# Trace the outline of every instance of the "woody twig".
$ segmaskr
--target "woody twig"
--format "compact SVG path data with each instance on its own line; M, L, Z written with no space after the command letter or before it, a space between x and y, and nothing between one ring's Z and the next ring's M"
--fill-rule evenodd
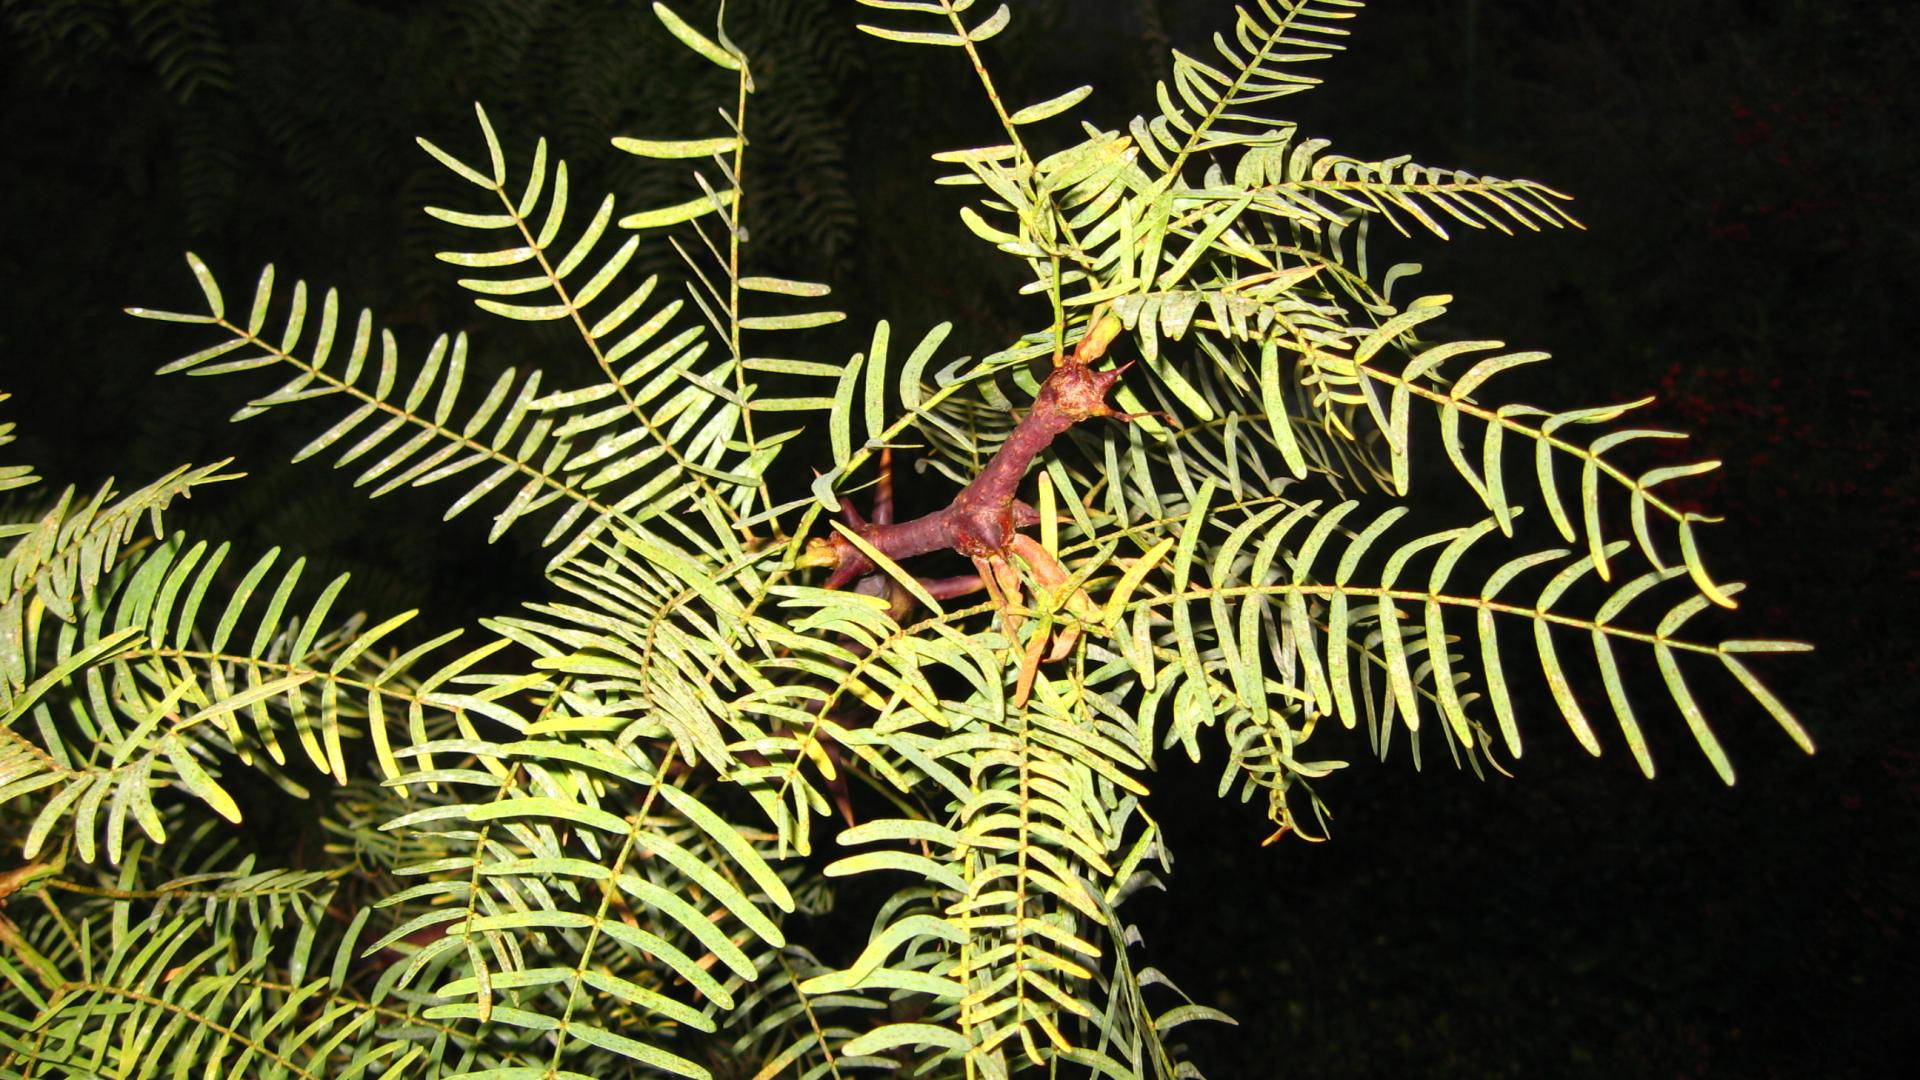
M1070 577L1054 556L1016 530L1038 522L1036 511L1016 498L1016 490L1036 457L1076 423L1099 416L1131 421L1139 416L1111 409L1105 398L1128 365L1097 371L1092 367L1123 328L1118 318L1104 311L1097 313L1072 354L1060 358L1038 391L1033 406L978 475L945 507L907 522L867 521L850 511L847 524L864 542L895 562L947 549L972 559L979 578L947 579L936 583L947 597L984 587L1002 612L1010 633L1017 637L1021 621L1015 611L1021 604L1020 576L1012 560L1017 554L1044 587L1053 588ZM845 588L877 574L877 563L842 535L812 540L800 564L832 567L826 588ZM1024 701L1042 652L1037 642L1026 654L1016 699ZM1059 659L1072 647L1072 633L1057 637L1048 659Z

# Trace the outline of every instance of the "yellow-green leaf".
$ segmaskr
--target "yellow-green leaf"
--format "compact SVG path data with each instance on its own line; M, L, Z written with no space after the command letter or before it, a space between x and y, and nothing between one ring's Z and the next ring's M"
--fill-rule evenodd
M732 71L739 71L742 66L740 58L728 52L694 28L663 3L655 2L652 6L652 10L669 32L688 48L721 68Z
M736 135L698 139L668 140L649 140L622 136L613 138L612 143L618 149L637 156L658 159L700 158L733 151L740 147L741 141Z

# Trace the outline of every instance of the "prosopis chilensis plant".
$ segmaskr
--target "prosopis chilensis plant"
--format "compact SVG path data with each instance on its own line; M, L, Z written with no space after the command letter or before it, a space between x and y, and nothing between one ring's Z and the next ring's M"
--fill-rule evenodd
M1156 761L1175 752L1218 768L1220 794L1259 800L1273 835L1326 832L1315 788L1365 732L1370 753L1510 767L1545 708L1596 754L1605 729L1652 775L1641 717L1674 713L1722 778L1734 773L1690 686L1715 667L1812 748L1745 657L1799 645L1694 635L1690 619L1738 603L1701 557L1706 521L1668 493L1715 463L1627 467L1626 444L1674 435L1632 425L1633 404L1551 409L1507 399L1502 374L1546 355L1436 334L1448 296L1405 296L1408 269L1368 263L1367 230L1509 232L1575 227L1562 194L1539 183L1339 155L1274 112L1344 40L1354 0L1254 0L1206 58L1177 52L1154 111L1117 130L1069 122L1089 87L1018 106L995 87L990 43L1012 16L959 0L866 0L875 37L931 50L999 121L1000 142L935 155L970 233L1022 267L1032 327L981 357L951 355L948 323L904 335L879 321L852 357L817 352L827 286L755 273L747 220L784 211L755 203L753 57L657 3L654 14L711 76L719 120L664 116L614 150L692 168L684 201L624 209L613 195L582 205L547 142L514 142L478 110L477 154L420 142L471 198L426 211L447 227L443 260L488 315L568 327L576 353L530 369L486 364L477 333L408 344L341 296L265 272L239 307L202 259L188 259L205 303L191 311L133 310L200 336L165 374L277 376L240 396L239 414L313 426L300 458L328 459L372 495L428 486L452 493L446 514L491 513L493 533L537 531L546 591L476 626L424 629L416 613L339 617L344 581L309 588L300 559L195 540L161 526L174 501L229 473L182 467L141 488L54 495L12 525L0 593L0 802L23 865L6 876L0 1070L7 1075L264 1075L488 1078L840 1074L864 1066L941 1076L1181 1076L1180 1024L1213 1014L1146 968L1123 901L1167 866L1152 795ZM298 866L231 831L269 784L316 801L326 860ZM848 877L876 907L864 942L798 939ZM1440 459L1463 498L1412 503L1415 455ZM916 470L938 510L896 521L894 468ZM636 270L641 244L669 245L685 262L678 282ZM1624 652L1648 655L1657 680L1622 671ZM34 491L17 466L0 485Z

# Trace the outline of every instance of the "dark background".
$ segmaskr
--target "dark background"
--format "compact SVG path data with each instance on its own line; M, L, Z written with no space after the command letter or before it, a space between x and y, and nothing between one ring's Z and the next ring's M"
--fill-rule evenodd
M1332 842L1263 847L1259 813L1213 799L1213 767L1169 766L1156 788L1177 860L1169 895L1133 901L1154 958L1193 998L1237 1015L1241 1029L1188 1029L1211 1076L1883 1076L1911 1056L1920 750L1915 731L1915 399L1911 376L1915 254L1916 21L1907 3L1762 0L1383 0L1359 18L1351 52L1315 70L1329 85L1278 106L1342 151L1537 178L1576 195L1587 233L1387 243L1379 256L1425 262L1419 288L1458 295L1446 332L1555 352L1527 399L1563 407L1660 394L1655 421L1693 431L1698 452L1728 463L1694 498L1730 521L1707 535L1720 576L1750 581L1737 635L1805 638L1820 651L1763 665L1821 745L1807 760L1737 691L1701 690L1741 779L1724 790L1672 718L1645 711L1661 776L1645 783L1617 742L1589 761L1543 702L1521 703L1528 750L1511 781L1363 759L1321 789L1336 815ZM353 569L359 602L379 612L420 605L450 621L508 607L536 587L535 561L511 539L489 549L477 520L436 528L443 495L397 496L371 508L324 467L281 464L315 429L293 422L226 426L240 390L149 372L195 342L117 314L123 305L190 306L197 296L177 253L200 251L240 304L264 261L374 307L416 357L431 331L476 327L480 365L538 362L549 341L484 323L429 255L449 240L417 207L460 197L410 137L476 153L469 101L483 99L514 154L543 132L575 167L576 192L619 191L625 208L680 199L675 178L606 148L608 134L691 135L648 122L725 91L634 3L39 2L0 1L1 382L23 439L7 456L82 487L236 454L253 479L196 501L184 524L248 544L291 543L325 570ZM1009 268L962 229L926 153L997 140L958 56L888 45L852 32L852 6L758 0L729 9L762 79L758 204L787 210L754 224L762 271L831 280L854 329L886 315L900 336L952 318L958 350L989 350L1045 316L1009 296ZM1228 17L1220 3L1028 1L988 53L1015 105L1091 81L1095 116L1111 126L1146 106L1168 42L1204 56Z

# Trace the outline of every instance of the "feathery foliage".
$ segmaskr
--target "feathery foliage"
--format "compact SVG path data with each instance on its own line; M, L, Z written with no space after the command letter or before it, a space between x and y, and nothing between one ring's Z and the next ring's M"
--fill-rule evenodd
M544 138L523 149L478 111L477 153L420 142L464 196L432 208L460 285L489 316L566 327L581 356L464 385L477 337L444 334L418 350L327 291L262 272L242 308L194 255L200 311L134 311L205 335L163 374L265 376L234 418L284 414L317 430L297 456L328 459L372 495L434 485L459 513L540 529L548 592L474 627L418 632L414 615L335 617L344 579L314 590L277 550L254 556L165 531L169 504L229 474L185 466L138 490L52 497L0 530L0 816L24 863L0 880L0 1075L455 1077L822 1076L881 1066L931 1075L1187 1076L1181 1025L1220 1016L1144 965L1123 904L1169 866L1150 785L1161 752L1218 762L1220 794L1260 800L1278 835L1325 833L1314 781L1345 765L1334 730L1364 727L1373 754L1433 746L1477 771L1522 753L1517 679L1539 677L1580 745L1601 752L1595 681L1628 752L1653 775L1641 709L1673 711L1723 779L1734 772L1692 689L1693 668L1722 668L1804 746L1811 742L1743 657L1800 645L1689 634L1689 620L1737 601L1701 558L1702 518L1668 492L1716 464L1630 465L1630 444L1678 435L1621 423L1639 403L1553 410L1504 399L1500 375L1545 354L1423 336L1450 298L1392 296L1416 267L1368 265L1369 224L1432 233L1578 227L1552 188L1411 163L1347 159L1269 112L1342 42L1357 0L1254 0L1206 59L1177 52L1154 111L1119 130L1064 126L1088 87L1017 108L1000 97L983 48L1012 18L964 0L865 0L874 37L962 55L1006 141L937 155L969 229L1028 272L1034 328L983 358L949 355L950 324L901 333L880 321L860 354L820 360L808 332L843 320L822 284L754 274L744 215L756 192L753 58L727 35L653 4L659 27L709 71L720 119L613 139L619 153L692 166L691 185L669 201L580 200ZM286 800L315 799L329 842L272 866L231 828ZM1454 519L1411 501L1415 456L1439 454L1480 505ZM877 902L864 943L795 940L845 885ZM948 508L907 523L892 519L893 462L907 460L956 494ZM785 490L775 461L799 453L820 470L809 490ZM919 560L947 549L973 560L973 575L932 577ZM643 244L672 249L685 275L641 274ZM1656 686L1624 669L1627 652L1651 661ZM0 487L33 490L28 470L6 466Z

